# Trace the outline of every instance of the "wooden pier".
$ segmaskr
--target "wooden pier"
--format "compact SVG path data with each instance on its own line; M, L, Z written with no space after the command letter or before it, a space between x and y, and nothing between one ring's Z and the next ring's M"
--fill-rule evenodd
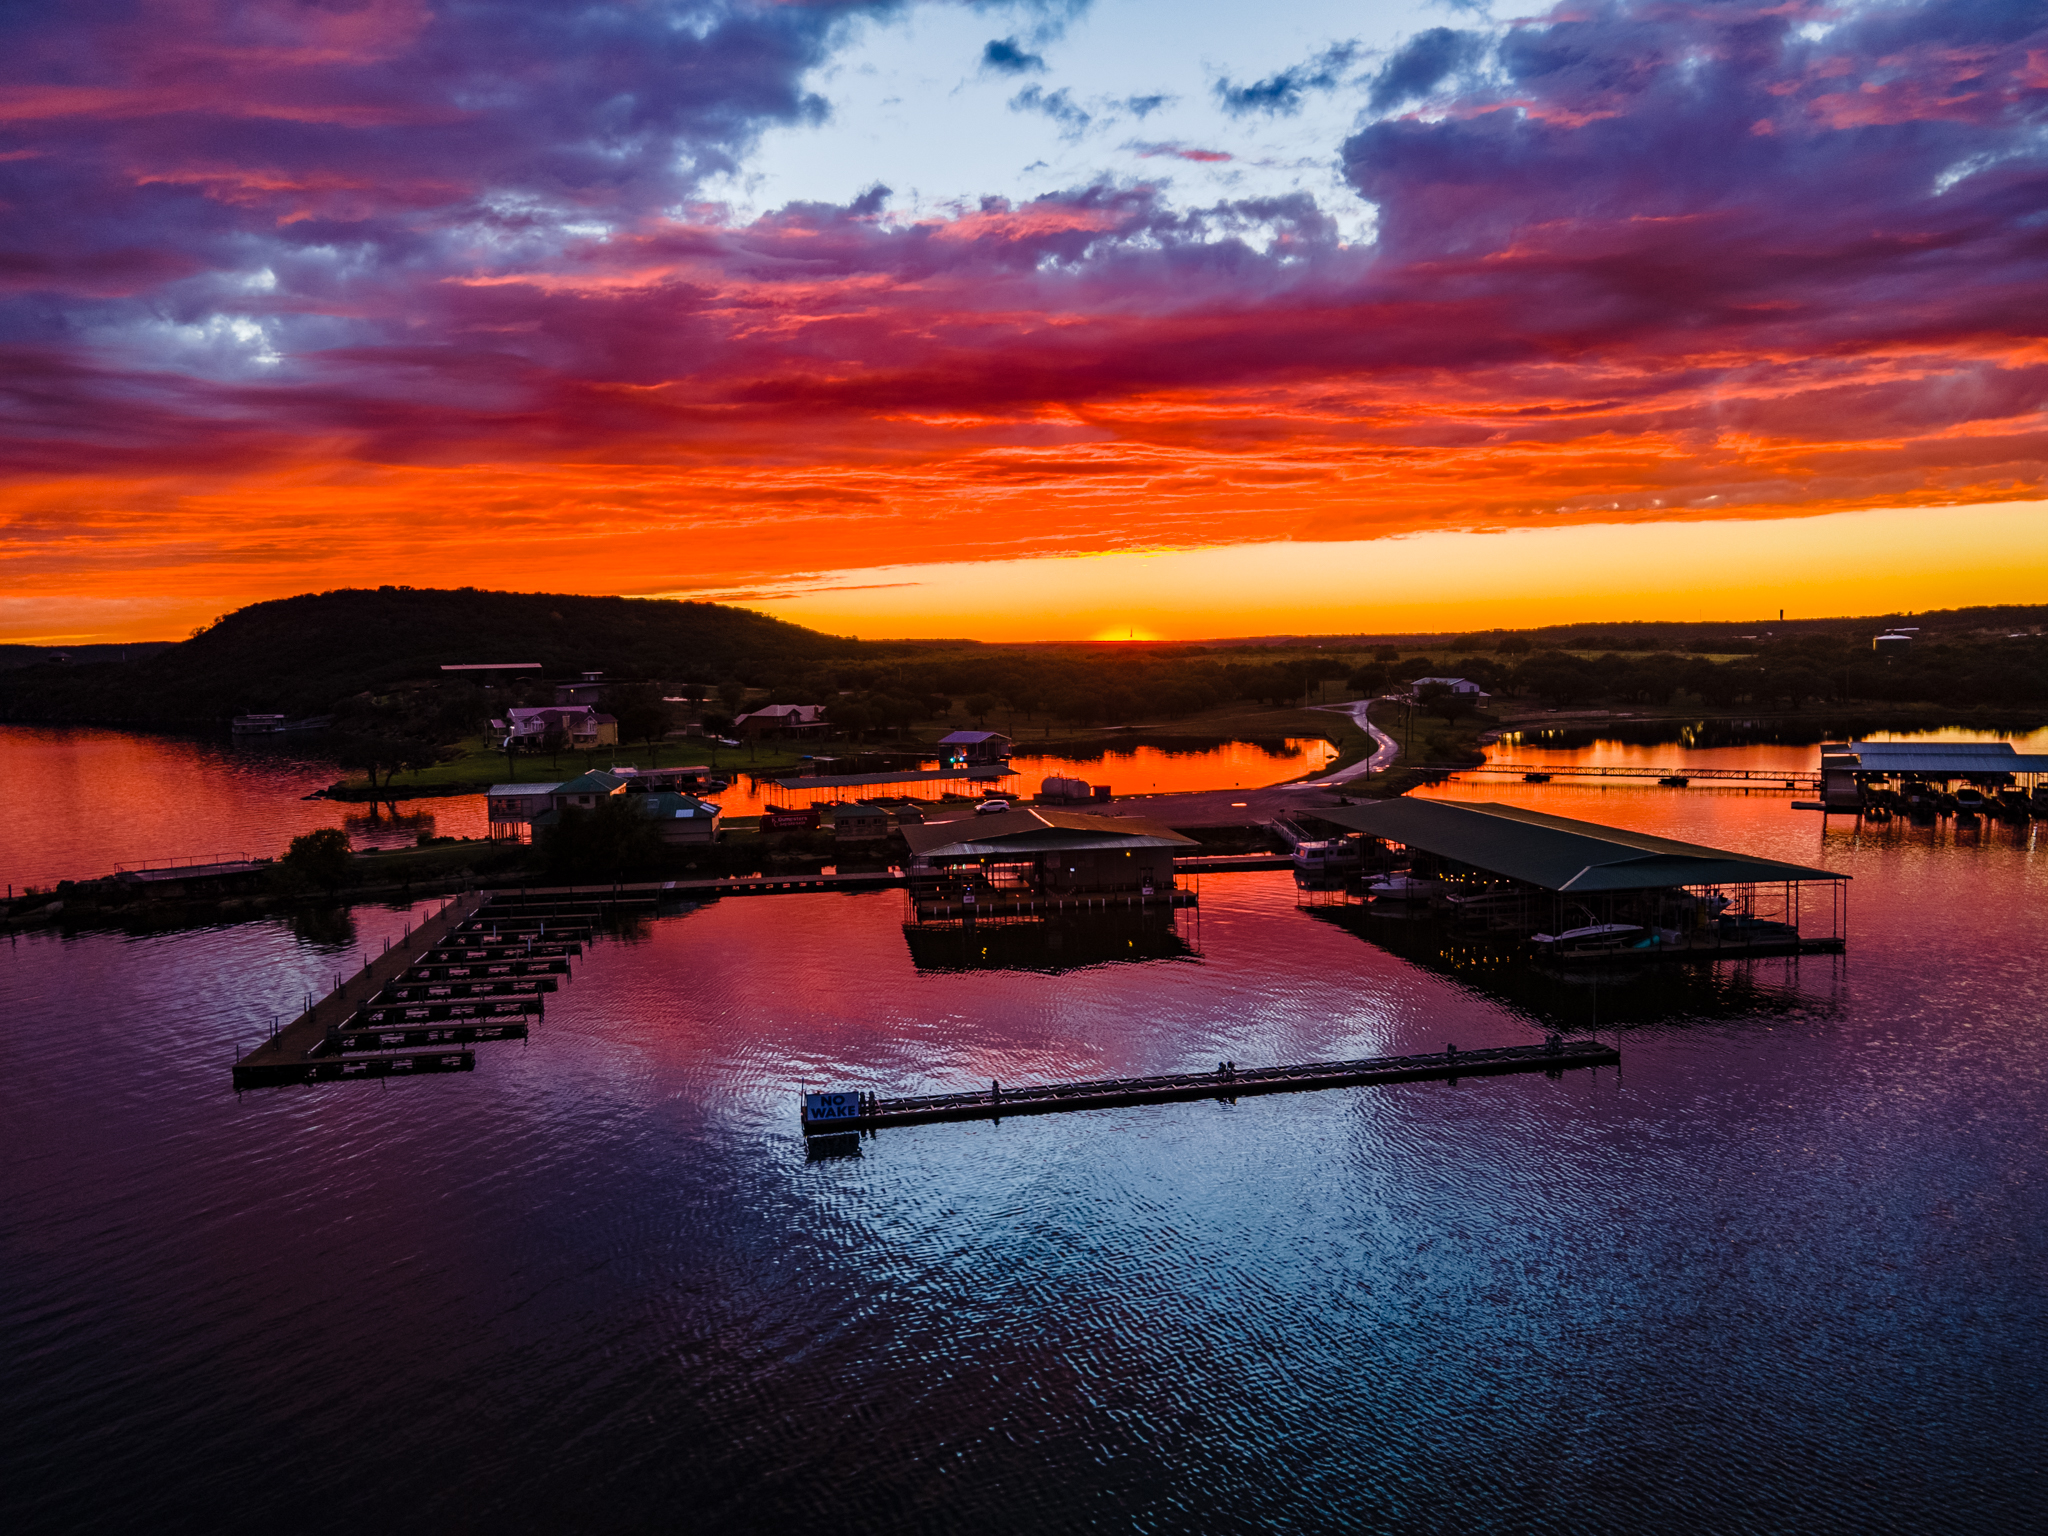
M463 923L486 904L488 897L478 892L455 896L389 949L235 1063L232 1078L236 1089L349 1079L473 1070L474 1053L461 1049L438 1049L411 1056L381 1056L350 1061L339 1046L344 1031L356 1023L358 1013L387 987L406 979L418 961L458 933Z
M1820 775L1812 770L1769 770L1690 766L1676 766L1564 764L1497 760L1481 764L1417 764L1418 768L1454 774L1497 773L1539 778L1651 779L1673 787L1688 787L1694 783L1710 786L1818 790L1821 786Z
M1619 1050L1593 1041L1565 1041L1555 1037L1543 1045L1423 1054L1162 1076L992 1088L968 1093L893 1098L859 1095L860 1112L840 1118L811 1119L807 1100L800 1116L806 1136L820 1136L899 1126L1040 1114L1387 1083L1429 1081L1619 1065Z

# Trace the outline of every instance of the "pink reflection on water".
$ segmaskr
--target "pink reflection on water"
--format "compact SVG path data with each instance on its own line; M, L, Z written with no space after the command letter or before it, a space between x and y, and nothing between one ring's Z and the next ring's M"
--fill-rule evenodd
M0 835L0 889L92 878L130 867L231 856L277 856L295 836L324 827L343 827L357 849L409 846L425 835L480 839L489 833L484 795L406 798L402 777L391 802L354 803L304 798L349 775L308 743L243 743L72 727L0 726L0 755L18 811ZM1028 797L1046 776L1070 776L1110 785L1119 793L1244 787L1280 782L1314 772L1336 754L1321 738L1290 738L1269 747L1239 741L1182 753L1144 745L1084 759L1051 755L1019 757L998 791ZM715 796L729 816L755 815L769 804L806 804L851 793L784 791L729 767L733 786ZM936 796L944 789L972 790L961 782L878 786L873 792ZM581 770L565 762L564 779Z

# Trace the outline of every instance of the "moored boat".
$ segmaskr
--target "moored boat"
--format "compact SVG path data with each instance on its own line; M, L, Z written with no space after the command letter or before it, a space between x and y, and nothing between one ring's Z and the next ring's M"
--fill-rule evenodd
M1378 903L1398 904L1430 901L1445 889L1440 881L1417 878L1405 872L1397 872L1373 881L1366 887L1366 894Z
M1601 923L1565 930L1555 935L1539 933L1531 936L1530 943L1541 951L1555 958L1566 960L1592 958L1656 946L1660 938L1639 924Z

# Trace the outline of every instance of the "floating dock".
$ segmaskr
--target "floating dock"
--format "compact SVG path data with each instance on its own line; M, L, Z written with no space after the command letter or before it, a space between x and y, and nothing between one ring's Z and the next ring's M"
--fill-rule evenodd
M440 946L456 939L465 923L487 904L488 897L478 892L457 895L357 973L234 1063L233 1084L237 1090L254 1087L473 1070L474 1052L452 1048L457 1030L475 1027L470 1021L435 1031L418 1030L418 1039L394 1040L393 1044L437 1044L443 1048L410 1055L382 1054L352 1059L342 1043L346 1034L357 1034L358 1015L386 989L414 979L412 973ZM377 1049L357 1043L352 1049Z
M800 1116L806 1136L830 1135L889 1127L1029 1115L1387 1083L1429 1081L1619 1065L1619 1050L1593 1041L1553 1040L1544 1045L1436 1053L1149 1077L992 1088L968 1093L892 1098L854 1094L855 1113L813 1119L808 1095ZM814 1096L844 1101L848 1095Z

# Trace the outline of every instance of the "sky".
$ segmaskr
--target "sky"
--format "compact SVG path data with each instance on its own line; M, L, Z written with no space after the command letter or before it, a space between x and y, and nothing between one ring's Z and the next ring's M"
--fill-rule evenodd
M1473 0L1407 4L815 3L526 0L72 0L0 11L0 641L174 639L241 604L300 591L387 583L717 598L863 637L1092 638L1473 627L1593 618L1761 618L2048 600L2048 7L2029 3L1571 3L1523 11Z

